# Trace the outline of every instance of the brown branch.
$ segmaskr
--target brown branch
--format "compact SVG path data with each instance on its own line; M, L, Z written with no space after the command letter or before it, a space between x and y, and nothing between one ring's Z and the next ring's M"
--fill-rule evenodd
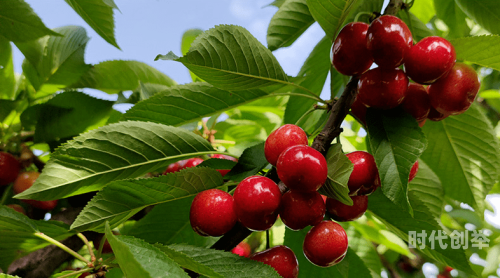
M384 12L385 15L395 15L400 11L398 10L402 9L404 4L402 0L391 0L386 8Z

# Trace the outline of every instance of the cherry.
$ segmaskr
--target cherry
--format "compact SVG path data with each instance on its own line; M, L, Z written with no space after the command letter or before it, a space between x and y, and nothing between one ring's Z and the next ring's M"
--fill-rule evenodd
M236 162L239 160L233 157L228 155L219 154L215 154L210 157L212 158L223 159L230 160ZM217 171L224 177L230 170L231 169L218 169Z
M409 83L408 90L407 88L406 96L402 104L402 108L408 113L414 117L418 122L424 121L427 117L431 108L429 96L425 87L419 84L413 83Z
M328 174L327 163L323 155L316 150L308 146L301 145L297 145L288 148L280 155L276 167L278 176L283 183L293 190L305 192L316 191L325 183Z
M356 98L352 105L351 106L351 115L352 115L361 123L365 125L366 125L366 119L367 107L362 103L361 102L357 96Z
M81 274L78 278L84 278L92 274L89 272L85 272Z
M303 245L303 250L304 254L309 261L317 266L328 267L339 263L346 255L348 248L348 239L345 230L338 224L330 220L324 220L312 228L305 237Z
M113 251L110 244L107 239L106 239L103 245L102 252L102 254L108 254L113 253ZM99 237L101 238L96 242L94 242L94 245L96 249L100 247L100 243L104 236L103 237ZM115 235L120 235L120 233L113 231L111 232Z
M368 186L373 184L378 173L378 170L374 158L370 153L363 151L357 151L346 154L347 158L353 163L354 167L349 178L348 185L350 192L354 192L358 190L362 185Z
M410 49L406 54L404 61L406 74L413 80L416 82L424 84L430 84L446 74L452 68L455 63L456 55L454 48L448 40L437 36L431 36L423 39L413 46Z
M419 127L423 127L425 124L427 119L425 119L423 120L418 122Z
M373 62L371 55L366 46L366 36L369 25L361 22L354 22L345 25L339 33L332 47L333 57L332 64L341 74L350 76L354 75L361 74L369 69Z
M377 171L376 177L373 183L371 184L361 186L361 187L355 194L351 194L349 195L358 196L369 195L373 193L377 188L381 187L381 181L379 175Z
M23 214L26 215L26 213L23 207L17 204L10 204L6 206L10 208L11 208L18 212Z
M300 230L310 225L314 226L323 220L325 213L325 204L321 195L317 192L297 192L293 190L290 190L281 197L280 217L284 224L289 228L293 230Z
M299 127L291 124L287 124L280 127L271 133L268 137L265 142L265 156L268 162L273 165L276 166L280 154L284 151L289 147L297 145L308 145L308 141L306 133Z
M449 266L446 266L444 269L444 271L449 273L450 272L454 269L453 268Z
M35 182L38 177L39 177L40 173L36 172L23 172L17 177L14 183L13 188L14 194L18 194L24 191L32 186ZM49 211L53 209L57 206L58 200L42 201L34 200L30 200L24 199L26 200L20 200L30 205L35 208L43 210Z
M408 182L411 182L415 177L418 171L419 167L419 163L417 160L413 165L410 171L409 178Z
M260 176L251 176L246 178L238 184L233 195L235 212L237 217L241 224L251 230L257 231L261 231L269 229L277 219L281 196L280 190L276 183L268 178Z
M370 25L367 32L367 48L370 51L375 62L380 67L389 69L393 69L401 65L407 52L408 52L413 44L411 32L405 23L400 19L391 15L384 15L374 20Z
M431 106L429 112L429 113L427 118L432 121L440 121L448 117L450 115L446 114L443 114L439 112Z
M348 206L337 200L331 198L327 198L326 204L326 208L332 219L343 222L347 221L351 221L355 220L359 218L364 214L367 209L368 205L368 196L352 196L353 204L352 206Z
M361 75L358 85L358 95L357 97L361 103L368 107L372 107L380 109L392 109L402 103L405 97L408 86L408 79L403 71L399 69L388 69L376 68L368 71Z
M8 185L12 182L14 182L18 175L20 170L20 164L16 158L11 154L6 152L0 152L0 186Z
M285 246L281 245L280 246L276 246L266 250L256 253L249 257L250 259L261 262L270 266L274 268L279 275L284 278L297 278L299 271L299 267L297 259L293 251L289 248Z
M234 208L234 203L233 198L230 194L219 189L208 189L197 194L192 203L190 211L190 222L194 231L203 236L215 236L213 237L221 236L228 232L235 225L237 220Z
M165 170L163 173L163 175L165 175L169 173L174 173L179 171L181 166L179 166L181 165L177 162L170 164Z
M180 170L188 168L194 167L202 163L204 160L200 158L192 158L185 160L185 164L179 164L181 165L179 169Z
M429 86L428 88L431 104L437 111L443 114L456 115L463 113L468 109L474 100L478 92L480 85L476 71L472 67L462 63L456 63L447 75L441 78Z
M249 244L245 242L241 242L234 248L233 248L231 252L234 254L245 257L249 257L251 253L251 248Z

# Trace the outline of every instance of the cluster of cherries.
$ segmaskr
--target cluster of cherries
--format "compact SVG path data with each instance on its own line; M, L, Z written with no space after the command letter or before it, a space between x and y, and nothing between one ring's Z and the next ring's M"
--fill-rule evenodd
M194 157L196 158L192 158L179 161L171 164L167 167L163 173L163 175L165 175L169 173L174 173L187 168L195 167L200 164L204 161L202 158ZM233 157L228 155L219 154L215 154L210 157L212 158L219 159L223 159L230 160L235 162L239 161L237 159ZM217 171L224 177L230 170L228 169L218 169Z
M30 171L26 172L21 172L21 165L16 157L9 153L5 152L0 152L0 186L6 186L13 182L13 190L14 194L18 194L31 187L39 176L39 173ZM46 211L50 211L56 207L58 202L57 200L46 201L30 200L20 200L34 208ZM9 204L7 206L21 213L27 215L25 210L20 204Z
M417 120L422 127L427 119L438 121L442 120L450 115L457 115L466 111L475 99L480 86L476 71L471 67L462 63L455 63L456 53L450 42L443 38L435 36L426 37L414 45L412 35L406 24L396 16L384 15L374 20L370 25L360 22L349 23L342 28L332 47L333 57L332 64L342 74L352 76L359 76L357 97L351 108L352 114L365 124L367 106L379 109L392 109L400 106ZM378 65L377 68L370 69L374 61ZM404 72L400 67L404 64ZM410 83L409 78L416 83Z

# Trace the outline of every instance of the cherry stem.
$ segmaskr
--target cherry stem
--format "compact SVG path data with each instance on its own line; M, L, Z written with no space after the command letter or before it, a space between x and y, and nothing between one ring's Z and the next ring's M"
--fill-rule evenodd
M100 258L102 257L102 252L106 239L106 235L104 234L100 241L99 248L97 251L97 256L95 257Z
M81 255L76 252L60 242L40 232L38 232L34 234L34 235L46 241L55 245L76 258L86 263L89 267L93 265L93 264Z
M84 242L88 249L89 253L91 257L91 261L92 263L96 261L96 258L93 251L92 247L87 239L82 233L78 233L77 236Z
M266 230L266 249L269 249L270 247L270 231L268 230Z
M91 271L92 270L94 269L91 268L83 268L85 269L81 269L64 275L60 276L57 277L59 278L72 277L76 275L76 274L80 274Z

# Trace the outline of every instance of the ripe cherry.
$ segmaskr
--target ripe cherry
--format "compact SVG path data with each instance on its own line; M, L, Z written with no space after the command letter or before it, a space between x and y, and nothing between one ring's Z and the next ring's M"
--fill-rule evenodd
M273 165L276 166L280 154L284 151L289 147L297 145L308 145L308 141L306 133L299 127L291 124L287 124L280 127L271 133L266 140L265 145L265 156L268 162Z
M431 106L429 112L429 113L427 118L432 121L440 121L448 117L450 115L448 114L443 114L439 112Z
M17 178L14 183L13 188L14 194L18 194L24 191L32 186L35 182L38 177L39 177L40 173L36 172L22 172ZM49 211L53 209L57 206L58 201L56 200L45 201L31 200L26 199L24 200L20 200L30 205L35 208L43 210Z
M368 196L352 196L353 205L351 206L346 205L339 201L331 198L327 198L326 205L327 210L333 220L344 222L345 221L351 221L355 220L359 218L366 212L368 205Z
M180 165L182 166L178 169L180 170L188 168L194 167L202 163L204 160L200 158L192 158L185 160L185 163Z
M390 109L394 108L403 102L408 86L408 79L403 71L399 69L388 69L376 68L368 71L361 75L358 85L358 95L357 97L361 103L368 107L372 107L380 109Z
M478 92L480 85L476 71L472 67L462 63L456 63L447 75L441 78L429 86L428 88L431 104L437 111L443 114L456 115L463 113L468 109L474 100Z
M365 125L366 125L366 119L367 107L362 103L361 102L357 96L356 98L352 105L351 106L351 115L352 115L361 123Z
M211 158L224 159L236 162L239 160L233 157L228 155L219 154L215 154L211 156ZM224 177L230 170L231 169L218 169L217 171Z
M203 236L215 236L213 237L221 236L228 232L235 225L237 220L234 208L234 203L233 198L230 194L219 189L208 189L197 194L192 203L190 211L190 222L194 231Z
M280 246L276 246L258 253L253 254L250 259L261 262L270 266L274 268L279 275L284 278L297 278L299 271L299 267L297 259L293 251L289 248L285 246L281 245Z
M452 68L455 63L456 55L454 48L448 40L437 36L432 36L430 37L426 37L410 48L410 51L406 54L404 62L406 74L414 81L423 84L430 84L446 74Z
M8 185L9 183L14 182L18 175L20 170L20 164L16 158L11 154L6 152L0 152L0 186Z
M235 211L237 217L241 224L251 230L258 231L268 230L276 221L280 204L281 197L281 193L276 183L268 178L260 176L251 176L246 178L238 184L233 195Z
M341 74L350 76L361 74L369 69L373 62L371 55L366 46L366 36L369 25L361 22L353 22L345 25L339 33L332 47L333 57L332 64Z
M391 15L384 15L374 20L370 25L367 32L367 47L371 53L374 60L377 65L382 68L393 69L401 65L407 52L408 52L413 44L411 32L405 23L400 19Z
M249 244L245 242L241 242L234 248L233 248L231 252L234 254L245 257L249 257L251 253L251 248Z
M280 216L284 224L289 228L293 230L300 230L310 225L314 226L323 220L325 213L325 204L321 195L317 192L298 192L291 190L282 195L281 201Z
M376 175L378 174L378 170L373 156L369 153L364 151L357 151L346 154L347 158L354 164L354 167L349 178L348 185L350 192L354 192L358 190L362 185L368 186L373 184L375 180Z
M326 181L328 172L326 160L322 154L316 150L308 146L301 145L297 145L288 148L280 155L276 167L278 176L282 182L292 190L306 192L317 191Z
M381 182L379 174L377 173L375 179L373 183L368 185L364 185L354 194L349 194L353 196L358 196L369 195L373 193L377 188L381 187Z
M89 273L91 272L85 272L81 274L78 278L84 278L92 274Z
M426 119L429 113L430 109L430 101L429 96L425 87L419 84L414 83L410 83L407 90L405 99L402 104L402 108L408 113L414 117L418 122L420 122Z
M411 182L415 177L418 171L419 167L419 163L417 160L413 165L410 171L409 178L408 182Z
M163 173L163 175L165 175L169 173L174 173L179 171L181 166L179 166L181 165L177 162L170 164L165 170Z
M312 228L307 234L304 240L303 247L304 254L309 261L317 266L328 267L339 263L346 255L348 248L348 239L345 230L338 224L329 220L324 220Z
M11 208L18 212L23 214L26 215L26 213L23 207L17 204L10 204L6 206L10 208Z

